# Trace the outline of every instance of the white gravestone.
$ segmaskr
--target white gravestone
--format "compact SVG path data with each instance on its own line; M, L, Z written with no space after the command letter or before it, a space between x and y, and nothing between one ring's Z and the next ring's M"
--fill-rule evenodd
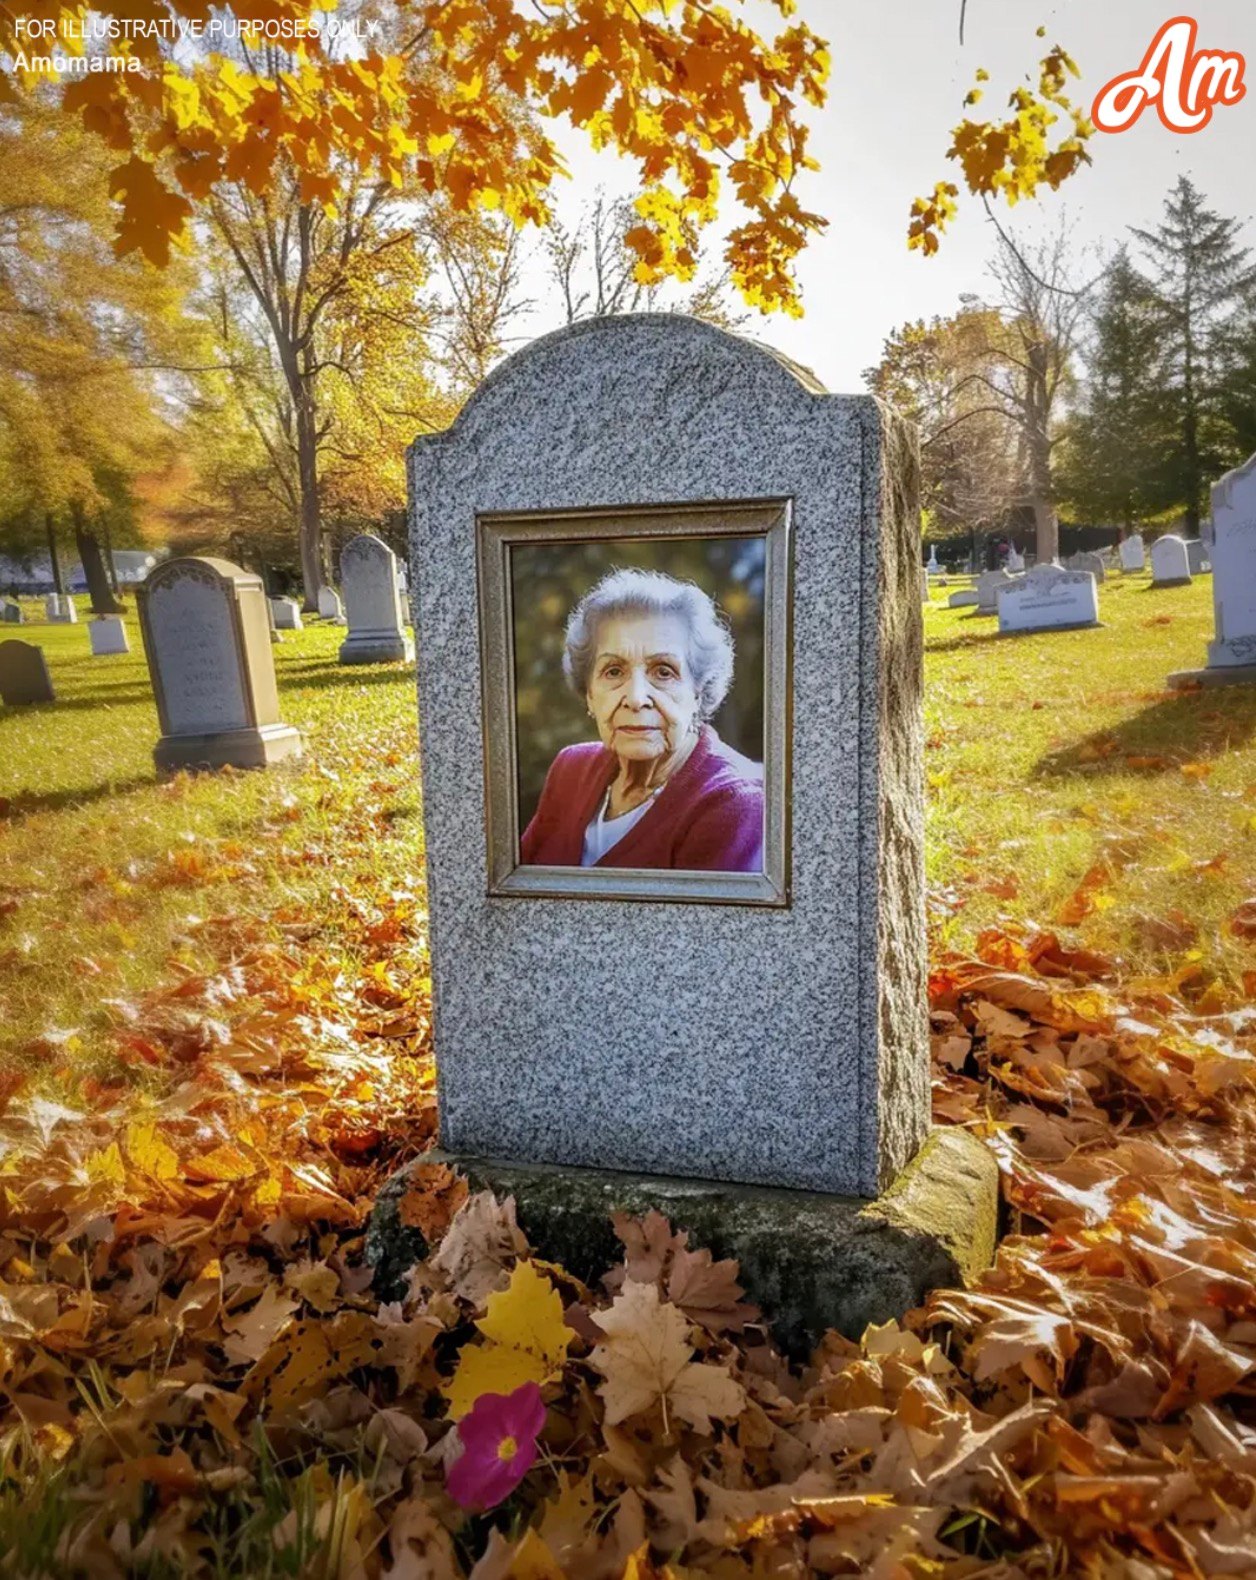
M1003 568L982 573L978 580L977 591L977 613L993 615L997 613L997 594L1005 587L1013 584L1016 578Z
M1215 637L1208 645L1206 669L1170 675L1170 685L1256 683L1256 455L1221 479L1212 489L1212 523L1204 527L1213 577Z
M1208 554L1208 547L1202 539L1188 539L1183 541L1187 552L1189 569L1192 577L1205 574L1212 570Z
M260 767L301 752L300 733L281 722L262 578L217 558L178 558L157 567L138 591L142 635L163 733L153 754L159 772L184 767Z
M930 557L926 568L929 572L937 574L942 568L937 559L936 544L930 547Z
M1096 580L1092 573L1042 564L1034 567L998 593L997 601L1000 633L1012 634L1031 631L1093 627L1098 624L1098 601Z
M75 624L78 618L76 604L71 596L53 593L45 598L45 618L50 623L58 623Z
M1146 565L1146 554L1144 541L1141 535L1136 533L1124 539L1119 546L1119 553L1122 571L1126 573L1135 573L1143 571Z
M296 600L286 597L271 599L271 604L274 627L278 630L303 630L299 605Z
M1103 584L1106 575L1105 564L1100 554L1092 552L1081 552L1070 557L1064 564L1064 569L1094 574L1097 584Z
M927 568L921 566L922 595L922 602L929 603L931 596L930 589L929 574Z
M349 633L339 651L339 661L343 664L371 663L413 659L413 647L405 633L396 557L382 540L370 533L353 538L344 550L341 561L341 578Z
M979 604L979 593L974 589L962 589L951 593L948 599L948 608L975 607Z
M93 656L103 656L130 653L130 647L126 628L120 616L101 616L88 622L89 637Z
M340 597L334 589L324 585L318 591L318 610L320 617L338 623L344 623L344 612Z
M1150 552L1153 586L1174 586L1187 584L1192 580L1187 549L1184 541L1175 535L1164 535L1153 542Z
M1005 567L1008 572L1015 574L1023 572L1025 568L1025 557L1014 544L1010 544Z

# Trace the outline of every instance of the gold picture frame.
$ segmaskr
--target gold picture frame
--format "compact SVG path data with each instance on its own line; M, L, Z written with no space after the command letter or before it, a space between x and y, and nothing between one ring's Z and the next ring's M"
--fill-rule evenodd
M635 900L787 907L790 902L790 763L792 707L792 500L769 499L662 506L513 513L483 513L477 519L477 566L488 867L487 892L492 897ZM634 868L561 867L521 864L512 553L517 546L720 537L764 539L764 849L762 873L745 873Z

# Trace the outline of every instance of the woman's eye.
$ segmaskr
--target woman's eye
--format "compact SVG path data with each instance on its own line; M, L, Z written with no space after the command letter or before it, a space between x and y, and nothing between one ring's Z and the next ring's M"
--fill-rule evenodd
M623 672L618 665L612 665L606 667L603 671L603 677L609 679L618 679Z
M677 678L677 672L672 666L664 664L656 665L654 673L657 677L664 680L669 680Z

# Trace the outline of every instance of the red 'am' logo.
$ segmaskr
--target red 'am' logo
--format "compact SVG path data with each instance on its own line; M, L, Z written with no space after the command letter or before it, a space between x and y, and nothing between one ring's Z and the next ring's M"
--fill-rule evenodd
M1148 106L1154 104L1161 121L1171 131L1188 134L1202 130L1211 120L1215 104L1236 105L1245 95L1245 58L1240 52L1196 50L1197 24L1193 18L1181 15L1166 22L1158 31L1137 70L1114 77L1098 92L1092 110L1092 121L1103 132L1116 133L1131 128Z

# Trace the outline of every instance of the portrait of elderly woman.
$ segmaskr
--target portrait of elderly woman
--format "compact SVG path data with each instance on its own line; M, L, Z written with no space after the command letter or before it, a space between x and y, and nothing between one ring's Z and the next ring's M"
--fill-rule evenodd
M735 660L733 635L711 597L697 585L651 569L619 568L602 577L576 604L567 621L561 668L567 683L585 705L591 739L561 748L548 769L536 809L521 837L521 861L531 865L759 873L763 868L764 790L762 766L724 743L711 723L732 685Z

